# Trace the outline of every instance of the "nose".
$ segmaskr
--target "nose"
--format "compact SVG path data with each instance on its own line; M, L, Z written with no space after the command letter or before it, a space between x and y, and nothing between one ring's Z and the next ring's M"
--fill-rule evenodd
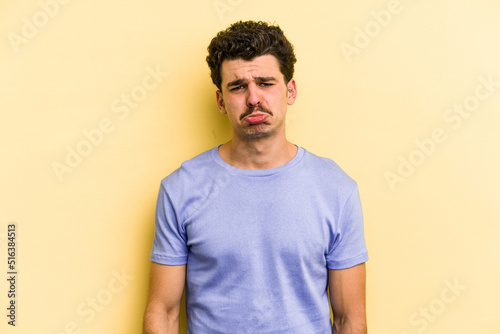
M247 106L252 107L253 107L257 106L260 102L261 97L260 96L258 89L255 85L249 85L247 91Z

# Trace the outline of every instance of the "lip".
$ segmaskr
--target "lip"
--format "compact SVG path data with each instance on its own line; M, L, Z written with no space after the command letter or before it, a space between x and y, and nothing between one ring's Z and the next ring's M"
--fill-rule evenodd
M264 123L269 117L269 115L268 114L258 113L253 113L244 118L247 123L254 125Z

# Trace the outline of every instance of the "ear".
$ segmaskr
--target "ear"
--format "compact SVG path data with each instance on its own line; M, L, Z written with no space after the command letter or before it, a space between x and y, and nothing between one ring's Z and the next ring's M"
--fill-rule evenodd
M222 92L219 90L217 90L216 93L216 99L217 105L219 109L222 114L227 114L227 111L226 111L224 102Z
M297 95L297 91L296 84L294 79L292 79L288 82L287 87L287 95L288 99L287 104L289 105L293 105L295 101Z

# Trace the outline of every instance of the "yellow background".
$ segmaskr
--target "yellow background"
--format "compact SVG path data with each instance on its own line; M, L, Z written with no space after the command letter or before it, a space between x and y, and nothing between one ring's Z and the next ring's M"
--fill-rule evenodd
M0 5L0 131L1 158L0 237L2 278L7 273L7 224L17 222L18 238L17 327L7 326L7 281L0 282L1 333L140 333L146 294L155 201L160 180L189 158L230 138L229 122L217 112L214 90L205 61L206 48L212 36L240 18L277 22L295 46L298 59L295 78L298 86L298 99L287 115L288 139L319 155L331 157L358 182L364 209L367 244L369 248L367 296L369 330L370 334L461 333L497 334L500 290L500 195L500 3L490 0L470 1L260 1L238 0L136 1L68 1L64 3L46 1L2 1ZM53 165L66 164L68 150L79 148L88 154L58 178ZM111 105L132 91L142 99L126 116ZM143 82L150 71L159 69L162 76L154 89L144 90ZM463 117L449 108L469 102L473 111ZM94 133L96 145L87 146L84 132ZM434 129L441 131L441 142L430 143ZM104 122L108 132L99 137L94 130ZM398 168L405 174L391 184L386 175L398 175ZM418 166L401 168L410 157ZM415 141L427 143L425 156ZM487 89L480 80L498 82ZM476 90L484 97L474 106Z

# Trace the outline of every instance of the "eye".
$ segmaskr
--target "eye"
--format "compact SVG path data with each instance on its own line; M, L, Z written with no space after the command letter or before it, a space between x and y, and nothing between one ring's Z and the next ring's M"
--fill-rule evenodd
M244 88L244 85L239 85L241 86L237 86L230 89L230 91L236 91Z
M273 85L272 83L266 83L264 82L259 84L263 87L269 87Z

